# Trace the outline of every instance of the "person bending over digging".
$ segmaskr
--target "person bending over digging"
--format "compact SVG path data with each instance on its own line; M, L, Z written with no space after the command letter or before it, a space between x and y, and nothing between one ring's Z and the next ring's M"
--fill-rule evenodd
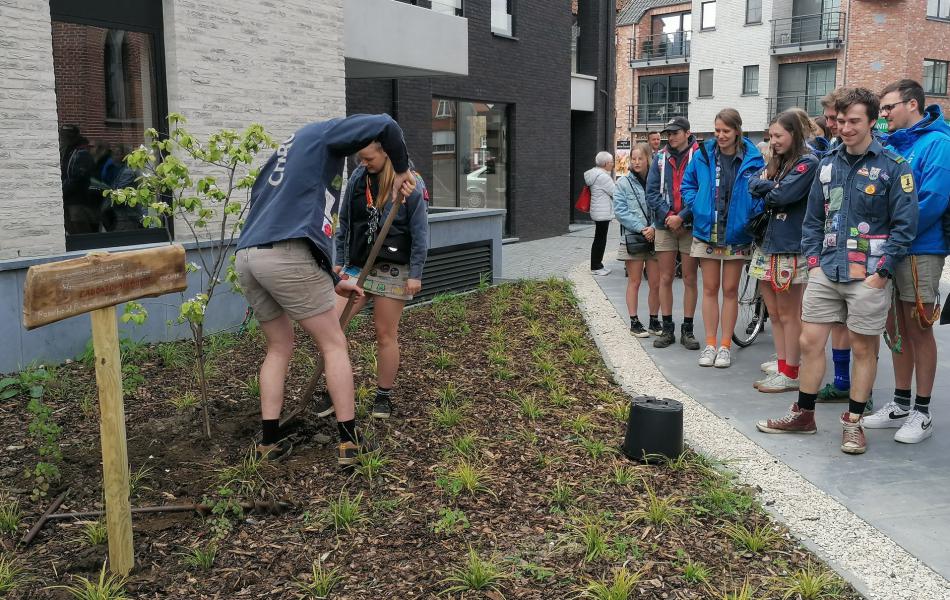
M342 185L344 158L377 140L392 161L395 172L391 188L394 195L401 190L412 191L416 182L408 167L408 156L401 128L387 115L355 115L306 125L283 142L263 166L251 192L251 206L237 246L236 268L241 286L261 325L266 341L266 354L260 372L262 439L257 448L258 455L276 458L290 451L290 442L282 438L279 428L286 376L294 348L294 320L313 337L325 360L327 386L336 411L340 436L338 463L345 467L354 463L361 443L356 431L354 408L354 388L346 341L334 310L334 292L344 296L363 293L352 280L342 281L331 269L332 241Z
M345 279L357 279L365 266L371 269L364 281L363 290L373 298L373 311L377 345L377 392L371 413L374 418L388 419L392 412L391 394L399 367L400 351L397 337L400 318L406 302L422 289L421 279L428 246L427 191L421 178L416 178L416 186L401 204L387 203L395 178L393 163L381 145L376 141L357 153L361 164L354 172L347 185L341 206L339 228L336 234L335 272ZM398 210L374 264L366 264L382 225L395 205ZM367 298L363 296L355 300L352 315L366 306ZM337 298L337 314L342 315L348 300Z

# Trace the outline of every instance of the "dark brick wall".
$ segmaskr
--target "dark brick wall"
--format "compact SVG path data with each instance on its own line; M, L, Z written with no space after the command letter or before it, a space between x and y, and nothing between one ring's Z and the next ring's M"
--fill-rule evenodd
M519 0L514 3L514 40L492 35L490 31L490 2L469 0L463 4L469 27L469 77L403 79L398 82L398 102L394 104L392 80L347 80L346 100L348 113L369 112L388 112L396 117L405 131L411 157L425 179L431 181L432 166L431 145L431 97L436 96L509 104L509 235L526 240L563 234L571 219L572 190L571 180L570 37L572 18L568 0ZM582 146L582 164L590 163L599 143L596 139ZM603 130L603 117L590 117L580 126L574 125L575 136L592 122L602 124L595 129ZM581 0L581 11L592 9L608 0Z

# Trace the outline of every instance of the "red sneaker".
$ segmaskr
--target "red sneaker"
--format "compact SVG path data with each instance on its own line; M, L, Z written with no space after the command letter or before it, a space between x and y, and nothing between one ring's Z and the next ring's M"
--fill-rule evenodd
M843 412L840 418L843 429L841 449L844 453L853 454L862 454L866 452L867 445L864 431L860 421L854 422L851 421L848 412Z
M797 434L812 434L816 433L817 429L814 418L814 410L808 410L800 409L797 403L791 406L787 415L779 419L770 419L756 423L757 429L762 432L780 434L788 433Z

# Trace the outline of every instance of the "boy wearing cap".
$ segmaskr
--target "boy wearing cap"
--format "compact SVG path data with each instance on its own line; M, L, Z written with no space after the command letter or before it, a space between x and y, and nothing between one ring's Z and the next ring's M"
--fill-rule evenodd
M685 289L683 303L683 318L680 341L688 350L698 350L700 346L693 333L693 319L697 302L697 272L698 260L689 256L692 240L690 211L683 202L680 189L684 172L698 145L690 130L690 122L684 117L674 117L665 126L663 132L667 134L668 140L667 146L658 152L650 167L647 180L646 197L651 211L655 216L654 224L656 231L654 245L660 269L660 306L662 314L662 329L653 346L661 349L675 343L675 326L672 318L673 296L672 287L676 266L676 252L680 253L682 264L682 276Z

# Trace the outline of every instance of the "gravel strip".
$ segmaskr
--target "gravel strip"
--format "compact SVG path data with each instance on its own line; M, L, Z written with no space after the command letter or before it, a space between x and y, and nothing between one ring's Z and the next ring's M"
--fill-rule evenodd
M741 482L761 490L759 499L765 507L808 547L851 583L861 593L871 600L943 600L950 598L950 583L886 536L776 458L715 414L668 382L642 347L630 337L626 321L619 316L583 263L570 272L582 313L608 367L625 392L631 395L647 395L678 400L684 404L684 428L686 441L694 449L714 459L726 462Z

